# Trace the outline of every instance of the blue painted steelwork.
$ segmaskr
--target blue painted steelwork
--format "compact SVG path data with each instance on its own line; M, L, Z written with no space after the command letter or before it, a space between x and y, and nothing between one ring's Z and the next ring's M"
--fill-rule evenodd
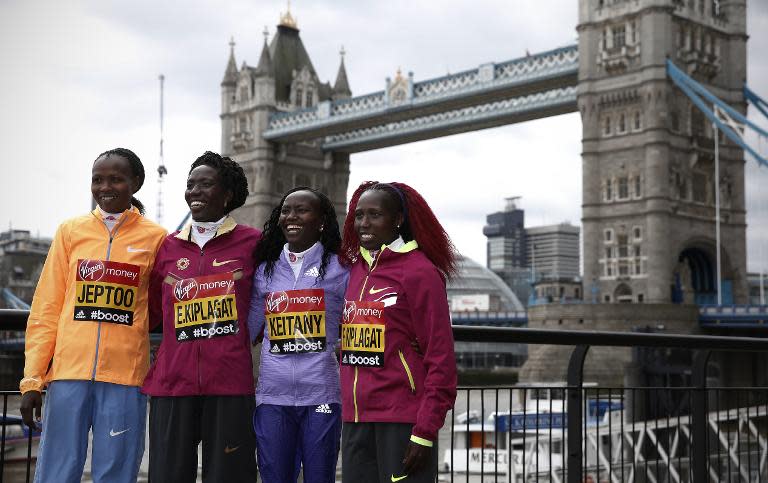
M767 119L768 117L768 103L753 91L745 84L743 88L743 91L745 99L758 109Z
M279 112L271 115L268 129L263 134L264 139L276 141L289 141L335 134L342 135L361 127L388 129L392 121L410 121L418 117L427 122L440 120L430 118L424 114L452 112L461 114L461 108L477 108L483 105L520 97L522 102L531 94L545 94L568 89L568 102L575 108L575 89L578 71L578 47L573 45L496 64L491 63L482 65L477 68L414 83L409 76L410 96L404 100L390 100L386 92L382 91L342 100L322 102L316 106L289 112ZM329 149L341 146L341 139L325 139L337 144L323 147Z
M763 166L768 166L768 161L742 139L741 135L737 133L727 124L721 121L707 104L705 100L725 112L736 121L752 129L763 137L768 138L768 132L759 127L733 108L712 94L700 84L687 75L668 59L667 64L667 73L670 78L689 98L699 110L727 136L730 140L749 153Z
M528 321L526 311L498 312L451 312L452 325L481 326L512 327L526 326Z
M1 292L4 300L8 308L22 310L29 310L31 306L16 296L11 290L7 288L3 288Z
M768 328L768 305L703 305L699 307L699 319L701 327L716 328L714 327L733 328Z

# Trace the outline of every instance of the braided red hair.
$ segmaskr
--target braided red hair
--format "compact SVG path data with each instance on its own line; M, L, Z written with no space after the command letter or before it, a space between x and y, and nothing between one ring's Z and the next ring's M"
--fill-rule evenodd
M400 228L400 233L405 241L416 240L420 249L446 278L450 278L456 273L456 250L447 233L436 217L424 198L414 189L406 184L397 182L387 183L380 183L372 181L362 183L355 191L350 199L348 212L343 226L343 239L340 253L340 257L343 263L350 265L359 257L359 239L354 226L355 212L360 196L365 192L371 190L380 190L389 194L397 206L400 206L404 216L404 220Z

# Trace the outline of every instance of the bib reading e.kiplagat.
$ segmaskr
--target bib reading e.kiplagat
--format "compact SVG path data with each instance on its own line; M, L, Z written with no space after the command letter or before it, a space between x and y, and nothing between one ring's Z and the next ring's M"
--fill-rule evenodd
M346 300L341 327L342 358L341 363L345 365L371 367L384 367L385 340L384 302L352 301Z
M326 349L326 321L324 289L300 289L286 291L270 292L265 297L265 314L270 346L269 351L274 354L293 354L300 353L321 352Z
M103 260L79 259L77 264L76 277L76 297L73 318L78 321L104 322L132 326L140 277L140 267L132 264Z
M192 340L207 339L237 334L239 330L234 276L232 272L221 273L190 278L177 281L173 286L174 305L173 310L175 333L178 342L187 342Z

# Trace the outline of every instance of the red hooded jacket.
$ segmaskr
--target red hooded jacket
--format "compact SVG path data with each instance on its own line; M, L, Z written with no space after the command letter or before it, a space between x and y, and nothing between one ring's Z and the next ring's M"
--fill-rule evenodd
M154 396L229 395L254 395L249 331L247 325L254 269L253 253L260 236L260 230L237 224L230 216L224 222L214 237L201 248L191 240L189 225L182 231L168 236L159 249L150 279L149 292L149 318L151 327L163 322L163 340L142 387L142 392Z
M411 241L395 251L386 246L373 261L366 250L351 270L341 330L342 348L341 364L342 416L344 422L393 422L414 424L412 436L433 442L444 422L446 413L454 405L457 380L452 331L444 279L436 268L417 247L416 241ZM418 343L419 351L414 350L412 342Z

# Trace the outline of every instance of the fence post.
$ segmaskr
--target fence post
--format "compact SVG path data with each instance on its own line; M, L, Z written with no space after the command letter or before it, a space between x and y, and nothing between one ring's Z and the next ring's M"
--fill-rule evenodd
M691 440L693 446L692 453L692 463L693 481L700 482L708 481L707 467L708 463L707 402L706 385L708 360L711 350L699 350L694 353L692 372L692 382L693 386L691 428L692 433Z
M569 361L567 377L568 395L567 420L567 483L581 483L583 470L582 425L582 401L583 369L584 361L590 346L584 345L574 347Z

